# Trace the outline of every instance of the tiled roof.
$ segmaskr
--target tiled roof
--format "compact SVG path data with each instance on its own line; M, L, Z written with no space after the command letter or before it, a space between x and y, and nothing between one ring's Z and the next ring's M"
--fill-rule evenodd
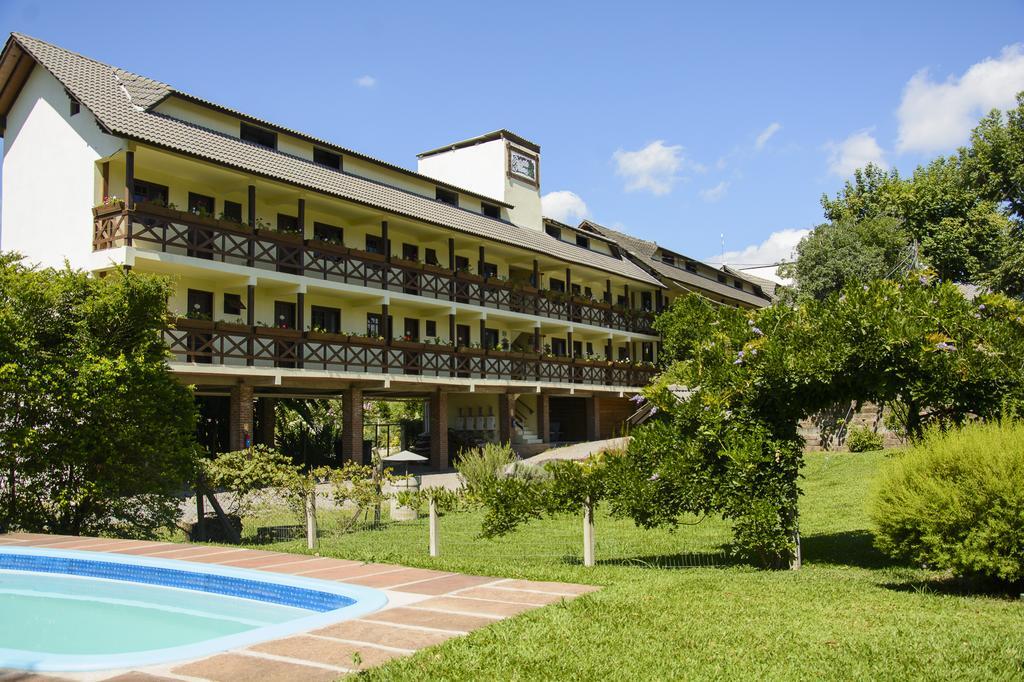
M585 221L591 226L601 233L617 242L620 247L631 254L648 269L663 277L688 287L695 287L718 295L758 306L766 306L769 301L752 293L743 291L711 279L664 262L656 254L660 247L657 243L643 239L602 226L591 221ZM746 275L739 275L740 279L751 280ZM694 259L688 260L699 262Z
M778 282L758 276L746 271L733 268L727 265L723 265L722 270L728 272L733 275L747 280L761 287L765 294L774 299L777 287L781 286Z
M31 37L15 33L13 37L33 58L49 71L113 134L328 194L388 212L551 256L570 263L576 263L660 287L659 281L627 259L619 259L554 239L542 231L523 228L449 205L408 191L315 164L311 161L270 149L146 109L175 91L171 86L109 66Z

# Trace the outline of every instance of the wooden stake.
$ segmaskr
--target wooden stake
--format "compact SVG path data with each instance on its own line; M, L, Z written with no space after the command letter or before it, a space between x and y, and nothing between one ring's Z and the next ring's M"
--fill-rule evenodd
M439 557L439 532L437 508L435 500L432 497L429 501L429 555L432 557Z
M594 539L594 530L593 505L588 495L584 503L583 510L583 532L584 554L584 566L589 567L594 566L595 562L594 552L595 548Z
M318 539L316 510L316 490L315 489L307 493L305 506L306 512L307 547L310 549L316 549Z

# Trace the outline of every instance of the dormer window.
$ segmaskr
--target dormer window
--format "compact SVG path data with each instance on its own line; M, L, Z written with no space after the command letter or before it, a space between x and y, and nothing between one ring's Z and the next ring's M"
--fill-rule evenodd
M717 277L717 281L724 284L727 283L727 279L724 274L718 274Z
M735 279L734 278L733 285L736 289L743 290L743 284L741 280Z
M671 254L663 253L661 257L662 262L671 265L675 265L675 258Z
M576 245L582 248L590 249L590 241L588 237L581 235L576 235Z
M70 104L70 116L76 116L80 111L80 103L78 99L72 95L70 91L66 90L65 91L69 98Z
M443 203L458 207L458 197L457 193L437 186L436 191L436 200Z
M688 271L692 273L697 273L697 264L691 261L686 261L685 268Z
M342 163L340 155L324 149L314 147L313 154L313 159L314 163L328 167L337 170L342 170Z
M545 230L548 235L557 239L561 239L561 232L560 228L553 226L549 225L545 227Z
M481 202L481 210L482 214L488 217L496 219L500 219L500 209L497 205L486 203L488 202Z
M240 139L255 144L275 150L277 149L277 133L243 122L240 123Z

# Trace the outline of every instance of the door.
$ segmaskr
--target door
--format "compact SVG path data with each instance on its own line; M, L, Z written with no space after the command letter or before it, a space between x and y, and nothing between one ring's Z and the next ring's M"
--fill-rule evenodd
M213 320L213 293L208 291L189 289L187 293L187 317L200 320ZM188 336L189 361L199 363L212 364L212 334L193 331Z
M213 259L214 235L213 231L202 226L190 225L188 232L188 256L208 259ZM205 217L214 217L214 197L189 192L188 199L188 211L193 214Z
M296 329L296 306L295 302L275 301L274 306L274 326L283 329ZM297 342L288 340L275 340L275 367L294 368L297 348Z

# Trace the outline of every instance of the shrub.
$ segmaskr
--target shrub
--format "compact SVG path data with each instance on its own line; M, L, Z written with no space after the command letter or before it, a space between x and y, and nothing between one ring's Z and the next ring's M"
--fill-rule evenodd
M882 435L877 433L871 429L864 426L853 426L848 431L845 442L849 451L857 453L879 450L883 448L884 440Z
M921 565L948 570L959 576L976 576L1012 582L1024 580L1024 423L978 423L947 433L929 432L920 444L894 459L883 469L874 493L870 511L875 528L877 546L889 555Z

